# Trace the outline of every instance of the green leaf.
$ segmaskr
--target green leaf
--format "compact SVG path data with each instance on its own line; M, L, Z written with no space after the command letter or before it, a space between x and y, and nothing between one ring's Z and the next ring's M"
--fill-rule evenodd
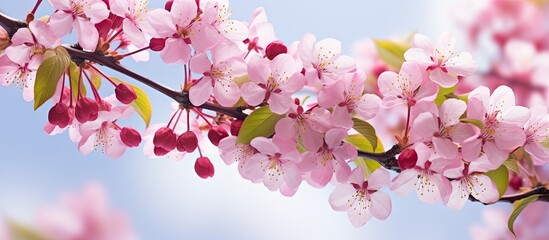
M377 138L375 130L372 125L368 123L357 118L353 118L353 129L354 129L363 136L369 141L372 147L372 149L376 149L377 147L378 138Z
M123 81L115 77L109 77L112 81L118 84L121 83L125 83L131 86L138 97L130 104L134 109L140 116L144 121L147 127L148 127L152 114L152 106L149 98L147 94L141 89L136 86L129 83Z
M527 205L535 201L541 196L540 194L536 194L520 200L514 202L513 205L513 210L508 220L508 229L516 236L514 232L514 228L513 228L515 220L524 209Z
M506 166L502 164L500 167L494 170L486 172L485 174L496 184L499 194L500 198L504 194L506 190L509 183L509 174L508 170Z
M250 144L251 140L257 137L268 137L274 134L275 128L277 122L285 116L283 115L279 115L272 112L268 106L264 106L253 111L248 117L246 117L241 127L237 140L238 143L245 144Z
M382 61L390 67L394 69L400 69L401 65L405 61L404 57L404 53L410 48L409 44L406 42L399 42L388 40L373 39L375 44L378 52L378 54Z
M382 166L379 162L369 159L360 157L356 157L354 161L356 165L362 167L364 174L365 177L369 176L369 175L379 168L383 167Z
M483 122L479 120L466 118L463 118L459 120L464 123L470 123L480 128L481 130L483 127Z
M91 70L90 75L90 79L92 83L95 88L95 89L99 90L100 89L103 78L101 75L94 70Z
M71 61L69 65L69 78L72 88L71 86L72 91L72 95L74 99L77 99L78 95L78 90L77 86L79 81L80 69L75 63ZM84 85L84 81L80 81L80 91L83 96L86 96L87 93Z
M438 93L437 96L434 101L437 105L437 106L441 106L443 102L447 99L446 95L454 93L456 86L452 86L454 87L448 88L439 87Z
M377 141L376 148L374 149L371 144L369 140L361 134L353 134L346 137L348 138L343 139L343 141L348 143L363 151L379 153L379 152L383 152L384 150L383 146L380 140L378 138Z
M508 158L503 164L507 167L507 169L512 171L516 173L519 173L519 170L517 160L512 158Z
M71 62L69 53L61 46L59 46L54 49L48 49L45 54L42 62L37 71L36 76L34 91L34 110L38 109L41 106L49 99L53 96L57 87L59 81L63 75L69 64Z
M11 236L13 240L46 240L46 238L42 236L36 231L20 224L9 221L7 223L9 230L10 236Z

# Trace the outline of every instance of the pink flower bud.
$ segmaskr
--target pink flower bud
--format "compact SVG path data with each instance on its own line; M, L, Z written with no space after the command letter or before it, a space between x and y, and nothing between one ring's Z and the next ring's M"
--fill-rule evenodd
M180 135L177 141L177 147L178 151L191 153L192 152L197 148L198 144L198 139L195 133L191 131L187 131Z
M243 123L243 121L241 120L235 120L231 122L230 129L231 135L236 136L237 136Z
M163 156L167 154L168 153L170 152L166 150L161 147L155 146L154 149L154 154L157 156Z
M224 138L228 136L228 132L223 128L219 126L213 126L208 133L208 137L211 142L216 146L218 146L219 142Z
M170 11L171 11L171 10L174 0L168 0L165 4L165 10Z
M141 136L138 131L132 128L123 127L120 133L120 135L121 139L124 144L129 147L138 147L142 140Z
M86 97L82 97L77 101L75 111L75 116L77 120L81 123L84 123L88 121L93 121L97 119L98 115L99 106L97 102L91 99Z
M514 175L511 179L509 183L509 186L514 190L519 190L523 185L523 181L521 177L517 175Z
M213 177L214 173L214 167L211 162L207 157L200 157L196 160L195 164L194 169L195 167L195 171L199 177L205 179L209 177Z
M406 149L402 151L398 157L398 164L400 168L402 171L408 169L412 168L416 165L418 158L417 152L413 149Z
M152 51L159 51L163 50L165 46L166 40L165 38L152 38L150 41L149 46Z
M127 104L129 104L134 101L137 97L136 93L130 85L125 83L121 83L116 86L115 91L116 98L122 103Z
M0 51L3 50L5 50L10 44L9 34L7 32L4 28L0 26Z
M108 36L108 32L111 30L113 23L110 19L106 19L96 24L95 25L95 26L98 31L100 39L101 38L106 39Z
M277 56L280 54L289 52L287 48L282 41L278 40L275 41L271 42L266 48L265 53L265 57L266 57L271 60L272 60Z
M68 108L65 104L61 103L56 103L50 110L48 114L48 120L50 124L58 126L61 128L65 128L70 122L70 118L68 110Z
M175 149L177 143L176 139L176 135L171 128L163 127L159 129L158 129L155 134L153 139L153 143L155 147L159 147L169 152L170 151L174 149Z

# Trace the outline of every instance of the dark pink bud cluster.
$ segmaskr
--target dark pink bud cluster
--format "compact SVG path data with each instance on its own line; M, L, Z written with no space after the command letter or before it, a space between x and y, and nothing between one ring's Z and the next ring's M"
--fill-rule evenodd
M159 129L158 129L155 134L153 139L154 149L154 153L158 156L162 156L166 154L176 148L177 142L177 137L173 130L167 127L163 127Z
M69 113L69 109L66 104L60 103L56 103L50 110L48 114L48 120L50 124L58 126L61 128L65 128L70 122L71 118Z
M84 123L89 121L93 121L97 119L98 115L99 108L99 104L95 101L91 99L86 97L81 97L83 98L78 99L77 104L76 102L75 115L76 119L81 123Z
M177 142L177 150L181 152L186 152L190 153L194 151L198 146L198 139L195 133L191 131L186 131L178 137Z

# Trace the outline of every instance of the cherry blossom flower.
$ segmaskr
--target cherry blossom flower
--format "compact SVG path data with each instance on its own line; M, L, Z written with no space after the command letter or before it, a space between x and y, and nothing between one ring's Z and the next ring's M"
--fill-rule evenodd
M283 114L287 112L291 106L292 99L291 95L303 87L305 80L303 76L300 72L301 68L291 56L287 54L280 54L270 62L258 56L254 56L248 63L248 73L251 81L242 85L241 89L242 97L249 105L256 106L265 101L269 104L271 111L278 114Z
M276 137L272 140L262 137L255 138L251 141L250 145L259 151L251 157L245 167L244 171L244 175L249 177L253 182L263 178L263 184L271 191L279 190L285 196L293 196L296 192L302 180L302 176L296 164L300 159L299 154L295 147L295 143L293 144L287 141L278 140Z
M356 227L361 227L373 217L384 221L390 214L392 206L390 196L386 193L379 191L382 187L387 185L390 181L389 172L383 168L379 168L372 173L365 179L363 169L357 166L352 172L347 183L339 184L329 197L329 201L332 208L337 211L347 211L349 220Z
M313 149L302 154L302 160L298 166L302 171L309 173L310 184L315 187L325 187L335 174L337 181L341 183L346 182L348 177L351 173L351 169L349 165L346 161L355 159L357 154L356 148L349 144L342 142L345 137L347 137L347 131L339 128L334 128L327 131L324 140L323 146L318 149Z
M269 43L277 40L274 31L273 25L269 22L266 14L264 8L258 7L254 12L248 26L249 31L247 37L243 43L247 45L248 55L252 54L258 54L262 56L265 52L265 50Z
M220 141L218 146L220 151L220 156L225 163L225 164L230 165L234 163L234 162L238 162L238 170L242 177L249 180L254 180L247 176L244 170L247 169L247 165L252 156L259 152L249 144L241 144L237 142L237 136L230 136L225 138Z
M148 43L145 34L142 29L142 25L148 24L147 17L147 0L133 0L127 1L109 0L110 11L114 14L124 19L122 25L123 32L125 37L131 41L135 46L140 47L145 47Z
M476 69L476 64L471 54L467 52L454 53L454 48L456 40L451 33L445 31L439 38L435 46L426 36L416 33L411 42L412 48L411 48L405 52L404 56L407 61L415 62L419 64L421 68L430 71L430 79L442 87L448 88L456 85L458 81L457 77L462 76L466 77L472 74Z
M67 194L62 197L57 205L45 208L40 211L36 220L39 232L45 237L49 239L67 240L80 239L111 239L130 240L137 239L126 216L119 212L109 208L106 194L102 187L96 184L90 184L80 193Z
M307 79L307 85L318 87L318 83L327 83L338 79L343 74L356 68L354 59L348 56L340 55L341 49L341 43L337 40L329 38L321 40L315 44L316 38L311 34L306 34L301 40L299 44L298 50L305 69L305 75Z
M101 0L50 0L50 2L57 11L50 16L49 23L57 37L61 37L70 33L73 28L76 30L79 44L84 50L93 51L96 49L99 38L99 34L94 24L101 22L109 16L109 11L106 4Z
M237 42L241 42L245 39L248 34L248 28L242 21L232 20L229 18L232 12L229 9L229 0L203 0L199 2L200 6L199 9L203 10L202 21L210 24L219 34L225 38L230 41Z
M332 108L333 110L332 122L336 125L348 129L350 129L353 125L352 119L353 115L364 120L367 120L375 117L382 102L378 96L373 94L363 94L365 80L366 76L364 72L360 70L355 72L346 74L339 80L328 84L321 89L318 98L319 106L326 108Z
M381 74L378 79L378 86L383 97L382 107L387 108L391 108L404 103L411 107L420 101L433 101L438 90L437 86L428 81L424 81L424 73L416 63L410 62L404 62L398 74L391 71L386 71Z
M524 150L527 151L534 160L539 163L549 162L549 149L547 145L549 142L549 117L547 114L547 107L543 105L537 105L530 108L531 115L529 119L526 123L524 127L526 135L526 140L524 146Z
M0 80L0 84L6 86L10 85L14 85L20 87L23 91L23 97L25 101L32 101L34 98L34 84L37 70L41 63L41 57L33 57L27 62L22 65L12 62L9 58L7 54L0 55L0 76L3 76Z
M212 62L210 62L206 53L198 53L191 58L190 65L192 71L204 75L190 88L189 95L191 103L196 106L200 106L209 99L212 92L218 102L224 106L233 106L240 98L240 91L238 85L232 80L236 77L242 76L246 74L246 64L243 59L239 56L239 50L225 44L218 44L212 51Z
M405 169L391 181L390 189L400 195L407 194L415 189L418 197L422 201L429 204L435 203L442 199L446 202L452 190L450 182L447 178L442 175L445 168L452 165L456 161L437 157L433 154L431 149L421 142L414 145L414 149L417 153L417 160L416 165L408 169Z
M474 161L484 154L486 154L489 161L498 166L502 164L508 157L510 152L525 144L526 136L523 127L525 123L530 117L530 113L527 108L519 106L515 106L515 97L513 92L508 86L499 86L491 95L487 87L479 87L469 93L468 98L467 118L480 121L483 125L479 137L465 142L462 144L464 159L467 161Z

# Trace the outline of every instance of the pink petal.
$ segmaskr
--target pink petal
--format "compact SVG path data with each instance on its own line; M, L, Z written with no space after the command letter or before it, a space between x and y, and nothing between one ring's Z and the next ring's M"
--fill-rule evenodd
M489 106L489 108L488 112L490 113L494 113L499 110L499 111L503 111L511 107L515 106L515 96L513 91L510 87L503 85L502 85L497 88L494 91L490 97Z
M338 126L343 128L346 129L350 129L353 125L352 115L349 112L346 106L340 107L342 106L337 105L333 108L332 119L332 123L334 126Z
M247 69L250 80L256 83L266 83L268 78L271 73L270 70L270 66L259 56L253 56L248 63Z
M318 166L312 170L311 175L310 173L311 180L314 184L313 187L321 188L327 185L330 180L331 180L334 173L333 165L330 163L327 164ZM319 156L317 157L321 157L323 156Z
M210 25L202 22L196 22L193 27L194 34L190 36L191 42L194 49L198 52L203 52L212 48L218 43L220 39L217 30Z
M56 35L58 37L62 37L69 34L72 30L73 26L73 18L71 14L66 13L62 11L57 11L50 16L49 21L51 28Z
M241 91L242 97L246 102L247 103L252 106L256 106L263 102L266 93L265 89L262 88L255 84L255 83L248 82L244 84L243 84L241 88Z
M59 43L56 41L58 40L54 32L51 27L51 26L44 22L39 20L34 20L29 23L29 27L33 33L36 38L37 42L45 46L47 48L52 48Z
M366 201L367 200L364 199L360 200L356 200L352 202L350 207L348 210L348 217L351 222L353 226L357 228L362 226L368 222L372 217L372 215L368 206L364 206L366 205Z
M338 186L337 186L335 190L330 194L329 198L329 202L332 208L337 211L346 211L349 207L349 200L353 200L353 196L356 192L356 190L349 184L342 184Z
M424 112L424 113L419 114L417 118L413 121L412 128L411 126L412 139L430 139L433 135L439 131L438 126L438 120L432 113L428 112Z
M266 187L271 191L274 191L279 189L282 184L285 173L282 169L279 169L280 165L276 167L266 167L265 170L263 177L263 182Z
M390 176L388 171L383 168L378 168L371 174L369 175L367 180L368 182L368 189L371 190L379 190L381 187L386 186L390 183Z
M443 126L448 127L446 126L451 126L456 124L459 123L460 118L463 114L467 108L467 106L465 102L461 100L455 99L448 99L443 102L443 103L440 108L440 118Z
M60 10L71 10L71 1L69 0L50 0L50 2L55 9Z
M174 1L171 10L171 15L174 23L179 26L184 27L188 25L191 21L191 20L195 18L197 14L197 6L196 1L192 0L176 0L178 1Z
M213 90L212 81L211 77L204 77L189 89L189 99L194 106L199 106L205 103L209 99L211 95Z
M121 17L125 17L128 12L129 8L129 1L110 0L109 1L109 3L110 11L114 14Z
M250 145L255 148L260 152L264 154L268 154L273 155L281 150L272 142L266 138L262 137L256 137L258 138L254 138L251 142Z
M451 181L452 188L452 192L449 197L448 201L446 205L450 208L457 211L462 209L468 199L470 192L467 185L461 183L461 180L453 180L455 181Z
M390 71L384 71L378 78L378 86L380 91L383 96L394 96L399 95L401 94L401 90L399 88L395 83L397 82L398 74L394 72ZM385 97L384 100L385 102Z
M402 196L407 194L414 190L416 188L417 176L418 174L416 170L412 169L406 169L398 174L392 181L390 185L390 189L397 194Z
M128 19L124 19L123 24L124 36L129 40L136 46L140 48L145 47L148 43L143 32L142 31L135 23Z
M499 198L499 193L495 185L489 177L483 174L476 174L472 176L473 185L473 189L471 195L480 201L484 203L491 203L497 201Z
M416 33L413 37L410 43L413 48L418 48L422 49L427 52L430 53L434 51L434 46L430 39L426 36L422 34L418 33Z
M415 62L426 69L430 64L433 64L433 62L430 58L430 52L432 51L427 52L424 49L420 48L410 48L404 53L404 57L407 61L411 62Z
M174 25L169 12L163 9L153 9L147 13L147 20L155 32L156 36L162 38L169 37L176 33L177 31Z
M370 196L371 201L370 211L374 217L378 218L376 219L384 220L390 215L392 208L391 200L388 194L383 192L377 191L379 192L372 193Z
M456 42L456 40L452 33L448 32L443 32L439 37L439 38L436 44L436 49L440 55L439 57L445 56L443 57L446 58L452 55Z
M456 77L450 75L450 74L444 72L439 68L434 69L430 74L430 80L445 88L449 88L452 87L457 84L458 80Z
M122 156L126 149L126 145L121 141L119 133L114 130L110 130L112 131L109 131L112 137L110 143L105 145L105 151L106 155L112 158L117 158Z
M447 70L451 73L455 75L464 76L466 77L472 75L475 71L477 67L476 63L473 58L473 57L470 53L466 52L463 52L459 53L455 56L447 60L445 66Z
M328 130L325 136L325 141L327 145L330 149L332 149L342 144L342 140L347 137L347 131L343 129L339 128L334 128L329 130Z
M272 93L268 101L267 101L270 107L272 112L278 114L285 114L290 108L293 101L294 100L290 97L292 96L288 94L279 93L281 94L273 93Z
M325 85L320 91L318 97L318 103L321 107L326 108L330 108L335 105L345 100L344 91L345 93L345 85L343 81L335 81Z
M441 156L445 158L452 159L456 157L458 153L458 146L451 141L452 140L436 137L432 137L432 141L436 150Z
M76 32L77 30L78 37L78 41L81 46L84 50L90 51L94 52L96 48L99 40L99 35L97 30L92 22L82 19L84 18L77 17L74 25Z
M474 161L478 159L481 152L482 144L482 140L480 139L475 139L462 143L462 149L463 159L469 162Z
M503 150L499 148L492 142L486 142L483 147L483 151L484 151L488 159L491 163L496 166L500 166L508 158L510 151Z
M295 139L297 136L297 132L295 126L296 120L295 120L291 118L287 117L278 121L275 127L275 131L277 135L278 136L284 139Z
M416 189L417 196L421 201L429 204L433 204L437 202L441 199L441 195L439 190L439 186L436 184L440 179L440 174L426 174L422 173L416 184L418 185ZM436 182L434 178L439 178Z
M525 107L521 106L512 106L507 109L507 110L502 113L504 114L497 115L500 117L501 121L504 121L510 123L514 123L520 126L522 126L529 120L531 115L529 109Z
M206 53L197 53L191 58L190 63L190 67L192 72L202 74L210 71L212 67L212 65Z
M168 38L166 41L165 48L161 51L160 55L164 62L169 63L187 63L191 56L191 50L189 46L185 43L183 39L177 38Z
M518 147L523 146L526 140L526 136L524 131L521 127L511 124L500 122L498 127L493 135L496 146L501 149L511 151Z
M377 95L371 94L364 94L361 98L358 105L354 110L358 116L359 117L364 120L368 120L375 117L377 114L382 101Z
M215 96L217 101L223 106L225 106L229 107L235 104L240 98L240 90L237 85L236 83L230 81L226 81L223 83L220 81L216 81L213 91L214 96Z

